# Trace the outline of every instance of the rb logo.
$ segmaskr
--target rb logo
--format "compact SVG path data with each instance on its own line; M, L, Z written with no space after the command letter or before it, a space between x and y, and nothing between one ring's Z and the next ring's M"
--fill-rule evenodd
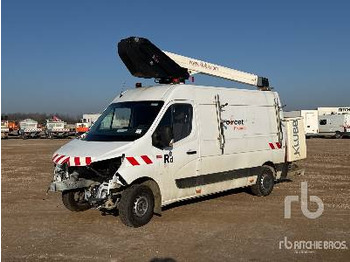
M324 210L324 206L323 202L319 197L315 196L310 196L310 201L313 202L317 203L318 207L316 211L313 212L309 211L308 206L308 198L307 194L308 194L307 182L302 182L301 185L301 210L304 215L305 216L310 219L315 219L321 216ZM299 200L299 196L295 195L293 196L287 196L285 197L284 206L284 218L289 219L291 218L291 203L294 202L298 202Z

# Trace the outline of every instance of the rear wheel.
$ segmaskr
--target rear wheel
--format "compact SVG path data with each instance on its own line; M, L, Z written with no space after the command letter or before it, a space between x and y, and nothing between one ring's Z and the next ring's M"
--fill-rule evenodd
M153 216L154 204L154 197L151 189L144 185L132 185L132 186L123 191L119 205L118 210L119 208L119 213L121 221L126 225L132 227L138 227L142 226L146 224L150 221Z
M265 196L269 195L272 191L274 186L274 171L272 167L268 166L263 166L262 169L261 173L258 175L256 184L252 186L251 185L251 190L254 195L261 196Z
M339 132L336 132L335 134L335 138L338 139L342 139L343 135Z
M62 192L62 201L64 205L68 210L78 212L87 210L91 208L89 202L85 200L85 193L84 189L77 189L75 190L71 190Z

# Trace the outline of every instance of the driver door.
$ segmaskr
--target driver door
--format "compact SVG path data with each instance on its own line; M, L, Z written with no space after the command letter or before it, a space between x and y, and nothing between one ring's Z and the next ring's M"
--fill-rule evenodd
M192 101L183 101L179 102L175 102L169 106L155 131L152 137L152 145L157 148L158 153L162 156L163 160L160 169L161 174L163 177L164 184L170 183L167 187L168 189L164 200L178 199L184 197L194 194L195 190L189 190L192 185L191 181L195 183L199 168L199 145L198 130L195 119L195 113Z

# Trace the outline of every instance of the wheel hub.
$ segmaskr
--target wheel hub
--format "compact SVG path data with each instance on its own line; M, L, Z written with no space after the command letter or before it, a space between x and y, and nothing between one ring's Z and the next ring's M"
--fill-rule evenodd
M262 180L262 187L265 189L269 189L271 186L271 178L269 176L265 175L264 176Z
M85 192L83 191L78 191L74 193L74 200L77 202L83 202L85 198Z
M134 213L137 215L135 216L141 217L145 215L148 209L149 205L147 198L144 196L141 196L137 197L134 203Z

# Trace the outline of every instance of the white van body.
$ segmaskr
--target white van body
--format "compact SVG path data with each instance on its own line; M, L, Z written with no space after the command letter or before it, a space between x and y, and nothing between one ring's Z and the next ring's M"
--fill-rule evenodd
M349 136L350 134L350 114L343 114L341 115L335 114L331 115L325 115L319 116L319 134L321 135L330 136L334 136L338 138L340 138L344 136Z
M319 131L318 130L318 110L300 110L296 111L284 112L284 117L288 118L289 117L303 117L304 126L305 134L308 137L317 135Z
M91 187L96 181L76 179L72 180L69 173L78 168L94 168L104 161L112 159L121 159L119 164L114 170L109 179L99 185L97 190L99 198L107 196L112 190L147 181L152 181L151 186L155 199L155 213L160 212L160 207L185 199L211 194L235 188L250 186L256 184L262 166L269 166L273 171L276 180L280 179L286 163L286 139L293 140L293 135L287 138L279 96L276 92L214 87L210 87L176 84L137 88L126 91L112 101L111 105L128 102L157 101L164 103L147 131L139 138L132 141L87 141L83 139L75 139L54 152L53 161L56 165L54 180L51 186L51 191L63 191L80 187ZM153 144L152 137L167 111L171 106L180 104L192 109L188 134L165 148L159 148ZM306 154L305 139L298 144ZM304 134L304 130L294 128L294 132ZM142 129L137 129L135 133L142 133ZM119 129L115 132L124 132L125 130ZM93 125L98 125L99 120ZM300 159L307 157L303 155Z

